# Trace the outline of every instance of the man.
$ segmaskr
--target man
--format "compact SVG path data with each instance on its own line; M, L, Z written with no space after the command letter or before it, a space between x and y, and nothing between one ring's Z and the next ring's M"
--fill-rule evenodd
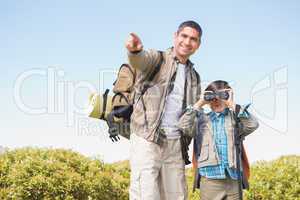
M131 171L130 200L156 200L165 199L176 200L187 199L187 187L185 177L185 163L188 163L187 151L190 141L187 137L194 129L179 123L181 117L188 106L193 104L198 100L200 93L200 79L189 58L200 47L202 31L200 26L195 21L186 21L180 25L174 35L174 47L167 49L164 53L154 50L144 51L141 39L136 34L131 33L126 43L128 54L129 63L137 70L137 78L135 87L134 104L134 110L131 116L130 159ZM148 87L146 91L142 88ZM148 83L150 78L152 83Z
M226 81L218 80L208 85L204 92L204 97L197 101L197 103L193 106L195 110L200 110L197 123L198 127L195 138L195 154L197 157L197 164L198 172L201 177L200 189L201 191L201 200L225 200L237 200L241 199L239 188L241 183L237 180L245 180L238 175L240 175L237 160L236 141L237 138L234 131L234 127L236 122L235 117L236 112L242 126L239 131L239 136L244 137L253 132L257 129L259 125L257 119L247 111L248 106L242 108L238 111L234 102L232 89ZM206 104L208 104L212 111L209 113L204 113L201 108ZM242 164L241 171L246 170Z

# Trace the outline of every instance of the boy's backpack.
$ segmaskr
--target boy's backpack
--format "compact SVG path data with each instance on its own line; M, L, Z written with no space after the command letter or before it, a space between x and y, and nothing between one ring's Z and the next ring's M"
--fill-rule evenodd
M135 96L135 92L134 88L136 81L137 75L137 71L133 67L128 64L122 64L119 69L116 81L113 84L113 96L108 96L109 90L107 88L103 95L95 94L90 95L90 108L89 117L100 119L106 121L109 127L108 131L112 141L117 141L120 139L118 135L122 135L124 137L128 139L130 138L130 118L133 111L133 107ZM143 86L139 95L142 96L150 86L149 83L154 79L155 75L159 72L161 65L163 61L163 53L159 51L160 56L160 60L158 64L154 69L149 76L148 80L144 82Z

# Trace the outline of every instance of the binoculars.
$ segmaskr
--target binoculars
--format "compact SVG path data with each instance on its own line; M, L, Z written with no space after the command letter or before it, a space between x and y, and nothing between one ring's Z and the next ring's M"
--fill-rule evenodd
M227 90L223 91L214 91L216 92L210 91L205 91L204 96L204 100L207 101L211 101L218 98L224 100L228 100L230 95L229 96L229 91Z

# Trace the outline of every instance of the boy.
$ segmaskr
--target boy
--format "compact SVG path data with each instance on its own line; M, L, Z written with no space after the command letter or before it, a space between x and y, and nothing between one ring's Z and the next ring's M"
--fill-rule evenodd
M197 132L195 138L195 147L194 152L196 157L198 172L201 178L201 182L200 186L201 192L201 200L228 200L239 199L239 188L237 164L237 157L235 141L236 139L234 130L236 119L235 121L235 116L237 116L240 121L241 127L238 134L239 136L244 137L257 129L259 124L255 118L247 111L247 107L241 107L239 113L235 115L236 106L233 100L233 93L231 88L226 81L219 80L211 83L205 90L203 96L192 108L198 110L203 110L202 108L205 104L209 105L212 111L210 113L206 114L200 111L198 114L197 125ZM243 170L241 165L241 171Z

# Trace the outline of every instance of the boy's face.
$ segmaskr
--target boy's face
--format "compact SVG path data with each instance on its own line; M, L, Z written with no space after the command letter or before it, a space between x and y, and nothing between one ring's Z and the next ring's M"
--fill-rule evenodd
M219 113L224 111L227 107L224 101L218 98L213 99L212 102L211 100L209 104L211 108L214 112L218 112Z
M224 89L213 92L214 91L208 91L208 93L210 92L214 94L212 98L214 98L208 102L211 108L214 112L222 112L229 106L227 106L229 101L232 101L232 90L228 89Z

